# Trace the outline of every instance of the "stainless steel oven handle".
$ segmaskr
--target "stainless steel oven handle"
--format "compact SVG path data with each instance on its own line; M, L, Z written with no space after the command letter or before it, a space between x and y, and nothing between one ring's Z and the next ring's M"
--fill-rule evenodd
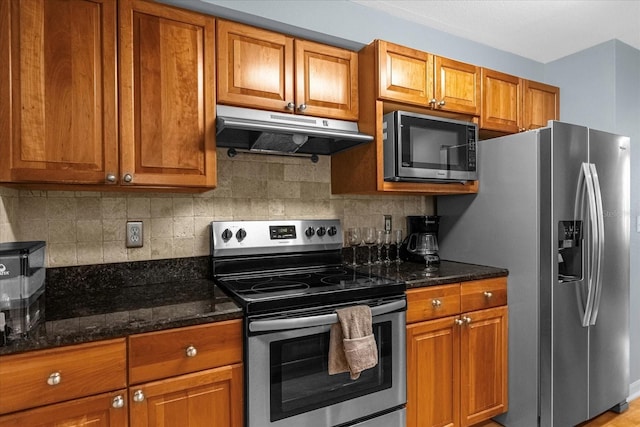
M330 325L338 322L337 314L333 313L324 315L284 319L268 320L263 320L253 321L249 323L249 331L254 332L262 332L304 328L317 326ZM406 307L406 299L400 300L371 308L372 317L378 316L402 309Z

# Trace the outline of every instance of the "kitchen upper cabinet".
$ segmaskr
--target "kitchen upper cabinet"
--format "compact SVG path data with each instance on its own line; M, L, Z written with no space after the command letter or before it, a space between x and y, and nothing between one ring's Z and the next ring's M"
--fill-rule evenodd
M480 67L438 56L381 40L376 40L373 44L377 52L377 60L375 65L378 75L378 98L387 101L408 103L426 107L430 107L434 110L453 112L472 115L478 115L480 110Z
M294 39L286 35L228 21L218 20L217 34L218 44L218 102L223 104L349 120L358 120L358 54L352 51L303 40Z
M215 95L214 54L215 21L213 17L142 0L121 0L119 4L120 29L119 33L120 49L120 175L117 180L122 184L132 186L201 187L214 187L216 182L215 123Z
M0 182L74 183L91 184L103 184L107 175L118 171L117 93L116 82L116 0L6 0L0 2L0 152Z
M461 426L466 427L486 420L507 411L507 377L508 327L506 299L506 278L496 278L449 285L412 289L407 291L407 427Z
M0 416L0 424L4 427L46 427L53 426L76 427L98 426L105 427L128 427L127 395L126 389L75 400L20 412L5 416Z
M549 120L560 120L559 104L560 100L560 89L557 87L538 82L522 79L523 97L523 105L522 110L523 114L522 129L529 130L546 126Z
M480 119L480 128L482 129L507 133L518 133L521 129L520 122L520 118L522 106L521 99L522 94L521 79L515 76L484 68L482 68L482 111Z

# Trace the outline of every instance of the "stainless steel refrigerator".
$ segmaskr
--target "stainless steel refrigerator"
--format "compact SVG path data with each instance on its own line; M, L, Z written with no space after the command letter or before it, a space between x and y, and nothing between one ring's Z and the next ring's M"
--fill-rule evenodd
M479 191L477 195L442 196L437 199L437 212L440 217L440 256L444 259L508 268L509 342L509 411L496 419L508 427L569 427L592 418L610 409L626 410L629 387L629 334L630 138L551 120L546 128L478 142Z

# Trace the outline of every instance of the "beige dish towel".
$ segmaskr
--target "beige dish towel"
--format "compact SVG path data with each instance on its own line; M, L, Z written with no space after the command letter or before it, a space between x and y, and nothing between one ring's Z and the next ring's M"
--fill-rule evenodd
M375 338L372 332L372 319L370 307L365 305L360 305L336 310L339 322L332 325L330 334L328 370L330 375L345 372L350 372L350 377L354 380L359 378L361 372L377 365L378 361L378 353Z

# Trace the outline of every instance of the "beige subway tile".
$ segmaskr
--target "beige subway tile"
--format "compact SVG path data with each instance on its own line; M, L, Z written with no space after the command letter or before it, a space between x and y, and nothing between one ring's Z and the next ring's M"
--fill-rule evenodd
M150 203L150 199L146 197L131 197L126 199L127 207L127 218L133 220L139 219L150 218L151 216Z
M138 261L147 260L151 259L151 245L146 243L143 247L133 248L127 248L127 259L130 261Z
M19 197L21 198L36 197L38 198L43 197L47 197L47 191L31 190L20 190L19 193Z
M126 236L126 220L122 219L106 219L102 221L102 231L103 235L102 238L105 242L110 241L118 242L124 245L125 240Z
M77 250L77 261L78 265L82 265L99 264L104 262L103 251L103 245L102 241L95 241L91 242L78 242L76 246Z
M267 198L267 180L258 180L242 177L233 177L233 191L232 189L233 198Z
M192 238L194 235L194 222L193 217L176 217L173 221L173 238Z
M21 240L17 238L17 237L11 224L5 223L7 224L0 224L0 242L10 242L18 240Z
M79 198L99 198L102 196L102 192L85 191L78 191L74 192L74 197Z
M268 198L293 199L299 199L301 195L301 183L299 182L269 181L267 187L267 194Z
M26 241L33 240L37 240L48 241L48 222L44 219L38 219L36 220L23 220L18 222L17 227L17 239Z
M102 200L102 219L125 219L127 214L126 209L126 198L122 197L103 197Z
M48 267L56 267L77 265L77 249L75 243L56 243L48 242L46 250L48 257Z
M173 218L151 218L151 233L149 237L152 239L163 238L173 238L174 234L173 229Z
M152 259L164 259L173 257L173 238L162 238L156 239L152 238L150 242L151 248L151 255Z
M20 216L22 220L29 219L47 219L47 209L46 198L42 197L20 197L18 200L18 208L20 212Z
M269 163L268 166L268 180L273 181L284 181L284 166L283 164L273 163Z
M9 206L11 202L9 197L0 197L0 225L5 224L9 222L9 212L12 208Z
M127 248L126 250L124 239L121 241L105 241L103 244L103 256L104 262L110 263L117 262L123 262L127 261Z
M234 206L234 199L228 198L223 199L215 199L213 202L213 220L225 220L233 218Z
M193 217L213 217L213 198L199 198L197 197L193 199Z
M173 239L173 253L174 257L192 257L194 254L194 240L196 240L192 237L190 238L177 238Z
M99 243L101 248L103 237L103 229L102 220L78 220L76 224L77 242L95 242Z
M77 211L76 218L79 220L93 220L102 218L102 199L99 197L82 197L76 199L77 205Z
M193 204L193 197L173 197L173 217L193 217L194 213Z
M170 198L154 197L150 199L150 204L151 218L169 218L173 217L173 200Z
M47 241L50 243L75 243L77 240L77 234L76 221L72 220L48 220L48 228L49 232Z
M251 215L253 219L269 219L269 200L265 199L252 199L251 202Z
M284 217L285 213L285 205L282 199L268 199L268 214L269 218L280 218Z
M18 197L19 195L19 190L9 188L5 187L0 187L0 196L14 197Z

